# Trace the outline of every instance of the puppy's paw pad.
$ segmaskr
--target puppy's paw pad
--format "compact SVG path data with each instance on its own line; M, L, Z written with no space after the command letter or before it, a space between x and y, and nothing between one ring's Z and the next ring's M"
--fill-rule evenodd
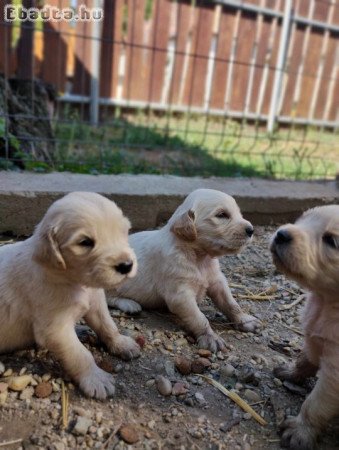
M259 330L261 326L261 324L260 320L253 316L248 314L244 314L240 316L239 321L236 325L236 328L240 330L240 331L249 332L255 332Z
M311 450L315 449L316 445L316 433L315 429L306 424L298 417L290 417L285 420L280 428L280 430L282 435L281 440L281 444L283 447L290 448L296 450Z
M200 335L197 339L197 344L199 348L209 350L214 353L220 350L225 351L226 350L226 346L224 340L215 333L204 333L206 334Z
M131 299L115 298L116 299L112 299L108 300L108 305L128 314L139 314L142 310L142 309L141 305Z
M140 355L140 348L138 344L131 337L120 335L114 342L114 343L111 349L113 353L118 355L123 359L128 360L139 357Z
M80 389L89 397L92 397L100 400L104 400L108 397L113 396L115 392L115 381L112 375L104 371L95 365L88 374L80 379L79 384Z

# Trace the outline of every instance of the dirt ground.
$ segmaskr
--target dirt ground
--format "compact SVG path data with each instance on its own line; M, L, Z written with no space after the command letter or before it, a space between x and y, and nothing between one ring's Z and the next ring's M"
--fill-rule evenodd
M0 397L1 393L1 381L8 381L12 370L14 374L33 374L33 384L40 386L43 380L46 393L31 384L19 392L8 390L8 394L0 409L0 449L55 450L94 448L99 449L215 449L248 450L279 449L278 424L286 414L296 414L307 394L315 383L311 380L301 387L275 379L271 372L274 365L294 359L301 349L302 339L299 316L303 303L300 289L274 270L268 249L268 242L272 229L258 227L253 242L241 255L222 258L222 265L235 297L244 309L260 318L263 324L262 331L257 334L237 332L207 299L201 307L216 331L224 337L229 351L215 355L198 355L198 349L170 314L163 312L142 312L138 317L129 317L115 310L112 314L121 331L145 342L141 358L128 363L108 354L90 331L81 327L81 338L103 368L116 374L116 397L104 402L87 399L65 379L69 395L68 418L66 429L62 425L61 385L63 374L60 368L45 351L30 350L0 356ZM203 356L206 367L204 374L218 381L229 389L235 389L268 423L262 426L198 374L181 375L175 367L175 360L180 354L187 360L196 360ZM323 450L339 449L339 420L330 424L317 448ZM154 379L160 375L170 381L176 394L165 396L159 393ZM137 441L128 447L127 441Z

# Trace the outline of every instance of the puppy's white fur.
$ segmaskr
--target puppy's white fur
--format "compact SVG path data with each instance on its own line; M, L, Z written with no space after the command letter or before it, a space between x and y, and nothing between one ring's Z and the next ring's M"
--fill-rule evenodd
M244 220L234 199L218 190L200 189L190 194L175 212L167 224L160 230L142 232L130 235L130 244L136 253L138 260L138 274L133 280L129 280L118 289L119 296L109 300L109 304L128 312L138 312L142 307L153 308L165 306L180 319L186 327L196 338L200 347L212 350L224 349L224 342L212 329L207 319L197 305L207 294L218 308L227 315L233 324L246 331L254 331L258 324L257 319L244 313L234 299L219 265L218 257L228 254L236 253L250 241L250 236L253 231L252 225L248 221Z
M298 282L309 291L303 317L304 338L304 347L298 359L294 365L283 366L275 369L276 375L283 379L299 382L308 377L313 376L318 372L318 379L315 387L303 404L298 417L290 417L283 425L282 441L284 445L296 449L310 450L316 446L316 438L325 427L330 419L339 414L339 206L333 205L316 208L308 211L293 225L289 224L279 229L273 239L271 246L274 261L277 267L288 276ZM278 237L281 230L283 234Z
M95 363L93 356L79 341L74 329L75 324L82 316L112 352L126 358L137 356L140 348L132 339L120 334L109 313L103 288L111 288L120 284L127 278L133 277L136 272L136 262L135 255L128 243L129 222L115 204L102 196L92 193L71 193L56 202L51 206L31 237L25 241L0 247L0 353L9 352L28 347L36 343L40 346L48 349L61 363L70 376L77 382L86 395L102 399L114 393L114 381L111 375L101 370ZM118 272L115 267L127 261L134 262L133 269L125 275Z

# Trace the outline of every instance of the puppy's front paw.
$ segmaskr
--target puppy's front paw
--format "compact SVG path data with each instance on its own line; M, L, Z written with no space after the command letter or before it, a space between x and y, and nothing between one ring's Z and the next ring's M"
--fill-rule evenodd
M236 324L236 328L240 330L240 331L249 332L254 332L258 331L261 326L261 324L260 320L255 317L251 315L243 313L239 318Z
M95 365L93 367L87 375L81 377L79 381L79 386L82 391L89 397L93 397L100 400L103 400L115 394L115 381L112 375L104 371Z
M296 450L311 450L315 449L316 443L316 438L317 434L316 430L302 420L300 416L294 417L288 417L283 423L280 428L280 431L282 435L281 439L281 443L282 447L288 448Z
M140 348L138 344L130 337L122 335L119 335L114 341L110 347L111 352L119 356L125 360L129 360L140 356Z
M274 376L279 379L284 381L285 380L289 381L298 382L300 381L300 377L298 377L295 373L295 365L293 364L283 364L283 365L275 367L273 371Z
M214 353L220 350L222 351L226 351L226 346L224 340L215 333L213 332L207 332L204 334L200 335L197 339L197 344L199 348L209 350Z

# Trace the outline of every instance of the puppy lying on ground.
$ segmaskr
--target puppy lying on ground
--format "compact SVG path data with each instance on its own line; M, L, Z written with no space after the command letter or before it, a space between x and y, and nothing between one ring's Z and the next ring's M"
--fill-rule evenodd
M167 305L168 309L177 316L191 333L196 337L199 347L213 350L224 349L224 342L211 328L209 322L197 305L207 294L218 308L239 328L246 331L254 331L259 323L257 319L244 313L234 299L219 265L218 257L239 252L251 239L253 232L253 227L248 221L244 220L234 199L222 192L208 189L199 189L190 194L175 212L167 224L159 230L137 233L130 236L130 244L136 253L138 260L138 275L118 289L119 298L110 299L109 304L126 312L134 313L141 310L140 304L147 308L155 308Z
M291 448L308 450L314 448L318 434L327 424L330 419L339 414L339 206L334 205L316 208L308 211L293 225L282 226L276 233L271 244L271 250L274 262L279 270L298 282L309 291L308 297L304 312L303 323L305 337L303 350L294 365L283 366L275 369L275 375L282 379L298 382L315 375L319 369L316 386L303 404L299 416L288 418L283 425L282 444Z
M139 355L139 346L130 338L120 334L109 313L103 288L111 288L134 276L136 272L135 254L128 244L129 222L114 203L95 193L70 193L53 204L37 227L32 237L25 241L0 247L0 353L9 352L28 347L36 343L40 346L48 349L61 363L68 373L88 396L103 399L114 393L114 378L97 366L92 355L79 341L74 329L75 323L83 317L89 326L95 331L111 352L125 358L131 358Z

